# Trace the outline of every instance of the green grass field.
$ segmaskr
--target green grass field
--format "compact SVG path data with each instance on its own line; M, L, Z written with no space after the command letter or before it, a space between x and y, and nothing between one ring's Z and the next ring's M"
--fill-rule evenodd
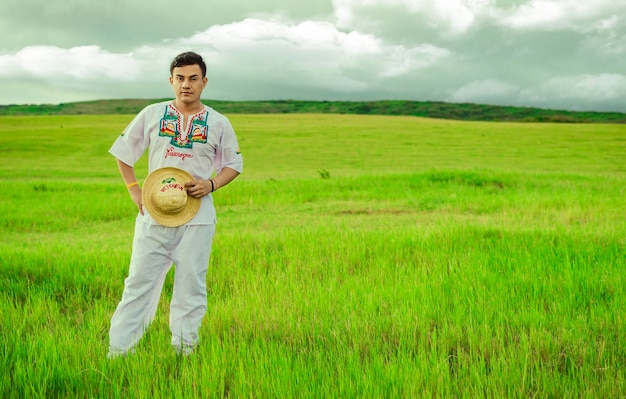
M455 122L407 117L291 114L287 115L231 115L245 159L244 174L215 195L219 221L208 277L209 308L201 330L203 342L191 358L177 358L169 345L168 308L174 276L168 276L157 316L132 358L106 360L109 320L121 296L128 266L135 210L107 149L132 117L127 115L0 117L0 181L0 338L2 343L0 398L194 398L198 397L263 398L411 398L415 397L612 398L626 397L626 278L626 125ZM144 159L138 165L140 181L146 176Z

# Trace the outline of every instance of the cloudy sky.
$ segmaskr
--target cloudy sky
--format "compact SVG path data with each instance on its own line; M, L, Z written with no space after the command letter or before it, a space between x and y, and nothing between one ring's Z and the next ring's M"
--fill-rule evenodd
M395 99L482 103L579 110L626 112L626 0L183 0L106 0L4 0L0 20L0 104L55 103L110 98L159 98L173 96L168 80L170 58L183 51L194 50L206 57L209 81L204 99L241 100L300 99L315 100L366 100Z

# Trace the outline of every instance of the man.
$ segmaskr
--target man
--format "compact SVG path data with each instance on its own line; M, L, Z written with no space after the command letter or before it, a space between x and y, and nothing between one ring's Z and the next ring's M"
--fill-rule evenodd
M138 114L114 143L109 152L116 158L120 173L139 212L136 221L133 245L128 277L125 279L123 295L111 320L109 358L130 354L155 316L165 277L172 264L176 265L173 294L170 306L170 328L172 335L171 343L178 354L185 355L191 354L199 342L199 328L207 308L206 279L212 240L215 231L216 215L211 193L227 185L242 172L243 162L234 130L227 118L201 102L201 94L207 83L206 66L201 56L191 51L176 56L170 66L170 82L175 94L175 100L149 105ZM176 227L168 227L156 221L157 215L151 216L145 202L150 196L143 193L135 177L134 164L148 148L149 163L148 168L151 174L160 168L181 169L181 173L193 176L191 180L184 183L184 190L191 200L198 199L201 206L188 222Z

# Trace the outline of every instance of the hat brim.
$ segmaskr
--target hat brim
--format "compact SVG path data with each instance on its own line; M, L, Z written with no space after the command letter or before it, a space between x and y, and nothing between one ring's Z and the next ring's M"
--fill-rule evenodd
M146 177L142 189L142 200L143 204L152 218L158 223L167 227L177 227L185 224L192 220L197 213L201 204L201 200L188 195L185 205L178 213L168 213L164 212L155 206L153 197L163 185L164 180L175 179L176 183L180 184L183 186L187 183L195 180L191 174L181 169L170 167L165 167L155 170Z

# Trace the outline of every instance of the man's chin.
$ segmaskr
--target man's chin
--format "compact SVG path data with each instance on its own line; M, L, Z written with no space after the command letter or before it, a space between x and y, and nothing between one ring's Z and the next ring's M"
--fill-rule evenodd
M198 98L194 96L189 96L181 95L183 96L178 96L178 100L182 103L188 104L193 103L198 101Z

